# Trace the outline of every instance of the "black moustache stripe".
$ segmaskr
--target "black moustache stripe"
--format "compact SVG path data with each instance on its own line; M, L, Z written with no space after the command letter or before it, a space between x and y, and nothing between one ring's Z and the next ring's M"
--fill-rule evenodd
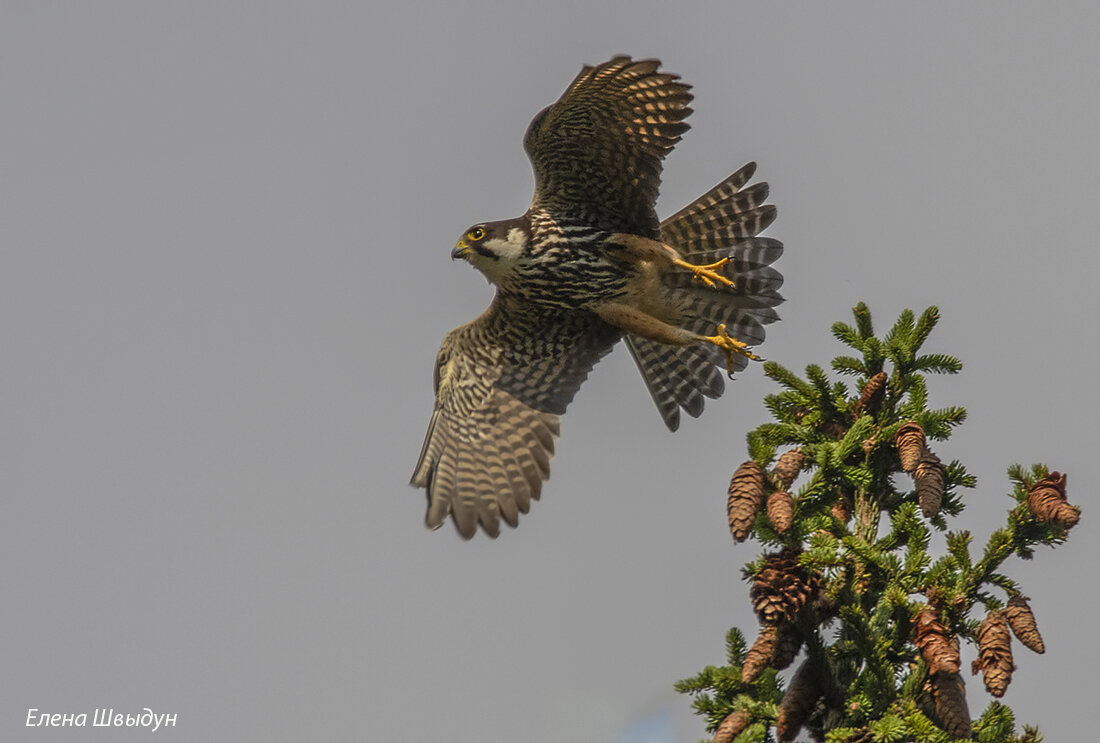
M500 256L483 246L478 244L473 244L473 250L480 255L495 260L500 260Z

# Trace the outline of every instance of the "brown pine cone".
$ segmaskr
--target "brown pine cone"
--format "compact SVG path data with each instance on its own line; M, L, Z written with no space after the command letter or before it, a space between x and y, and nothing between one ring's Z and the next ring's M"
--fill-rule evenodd
M878 412L884 397L886 385L888 377L885 372L878 372L869 379L862 389L860 398L856 408L856 412L865 412L870 415L874 415Z
M786 532L791 526L793 519L793 499L787 491L778 490L771 493L767 498L766 509L769 520L777 532L781 534Z
M715 732L711 743L732 743L736 738L748 725L752 719L751 714L746 710L739 710L731 713L724 718Z
M814 669L808 657L802 663L791 680L781 700L776 723L776 735L779 742L792 741L808 718L821 694Z
M760 464L754 460L748 460L738 467L731 479L728 492L727 510L730 530L733 537L738 543L744 541L751 532L757 513L760 509L763 499L765 473Z
M779 457L771 473L772 481L778 490L788 490L802 469L804 458L801 449L794 449L786 452Z
M801 649L802 640L796 628L787 624L779 628L778 641L771 664L776 670L783 670L791 665Z
M938 512L942 503L945 485L945 474L944 469L938 457L927 448L913 471L913 477L916 488L918 503L924 516L929 519L934 517Z
M926 604L918 613L914 623L915 629L914 644L921 650L922 656L929 667L931 673L958 673L961 664L957 638L949 632L940 620L938 610Z
M986 690L995 697L999 698L1003 696L1011 679L1014 668L1011 650L1011 637L1008 624L1002 612L995 611L989 613L981 623L978 630L979 656L972 664L972 673L982 672Z
M1066 501L1066 475L1056 472L1052 472L1042 479L1033 484L1028 491L1028 506L1032 513L1040 520L1065 529L1071 529L1079 520L1079 511Z
M935 723L955 738L969 738L972 734L971 723L965 693L965 687L962 677L957 673L938 673L931 676L930 682L935 712Z
M802 608L816 595L820 582L820 577L811 573L798 562L800 550L787 546L780 552L766 555L765 565L754 577L750 594L754 608L762 624L790 624L794 622Z
M931 678L927 678L924 682L920 695L917 697L916 702L919 710L927 717L938 724L938 717L936 714L935 705L933 697L933 690Z
M908 472L912 472L917 466L925 449L925 438L923 430L918 423L911 421L901 426L895 434L895 440L902 468Z
M1020 642L1033 651L1040 654L1045 653L1045 646L1042 638L1037 628L1037 623L1026 599L1021 596L1013 596L1009 600L1004 611L1007 620L1012 631Z
M774 658L778 643L779 628L775 625L763 625L755 642L746 654L742 667L741 679L743 683L750 683L757 679Z
M832 507L831 512L834 517L846 524L851 520L853 513L853 506L851 497L838 489L837 498Z

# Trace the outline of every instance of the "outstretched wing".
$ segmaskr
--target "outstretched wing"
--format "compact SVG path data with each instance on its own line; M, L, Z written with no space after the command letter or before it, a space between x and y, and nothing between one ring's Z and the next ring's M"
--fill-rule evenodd
M678 81L677 75L658 72L659 60L635 61L625 55L595 67L586 66L557 102L540 112L530 124L523 142L535 172L534 208L613 232L628 232L654 238L660 233L655 208L663 159L689 127L683 120L691 113L689 86Z
M427 489L428 505L426 521L429 528L439 528L450 514L461 536L469 540L479 525L492 537L498 536L501 519L515 527L520 513L528 512L531 500L539 498L543 481L549 476L549 464L559 430L559 419L593 366L619 340L619 332L589 312L515 308L500 295L480 318L447 334L438 355L435 375L436 405L411 484Z

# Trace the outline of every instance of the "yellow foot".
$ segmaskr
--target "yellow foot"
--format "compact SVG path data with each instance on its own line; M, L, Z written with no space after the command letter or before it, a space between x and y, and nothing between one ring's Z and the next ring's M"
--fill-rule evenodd
M723 258L716 262L706 265L697 265L691 264L679 258L674 258L673 264L692 272L694 280L701 282L710 288L717 288L718 283L733 288L734 282L717 271L729 262L730 258Z
M761 360L760 356L754 355L746 344L728 335L724 324L719 324L717 328L717 335L708 337L702 336L701 340L711 343L723 351L727 360L727 371L732 379L734 372L734 358L739 355L754 360Z

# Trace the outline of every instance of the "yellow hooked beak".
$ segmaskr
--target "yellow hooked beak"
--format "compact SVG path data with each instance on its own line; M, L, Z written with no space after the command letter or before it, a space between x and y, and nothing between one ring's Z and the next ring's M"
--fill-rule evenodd
M470 253L471 249L465 239L463 239L458 241L451 253L452 260L463 258L463 259Z

